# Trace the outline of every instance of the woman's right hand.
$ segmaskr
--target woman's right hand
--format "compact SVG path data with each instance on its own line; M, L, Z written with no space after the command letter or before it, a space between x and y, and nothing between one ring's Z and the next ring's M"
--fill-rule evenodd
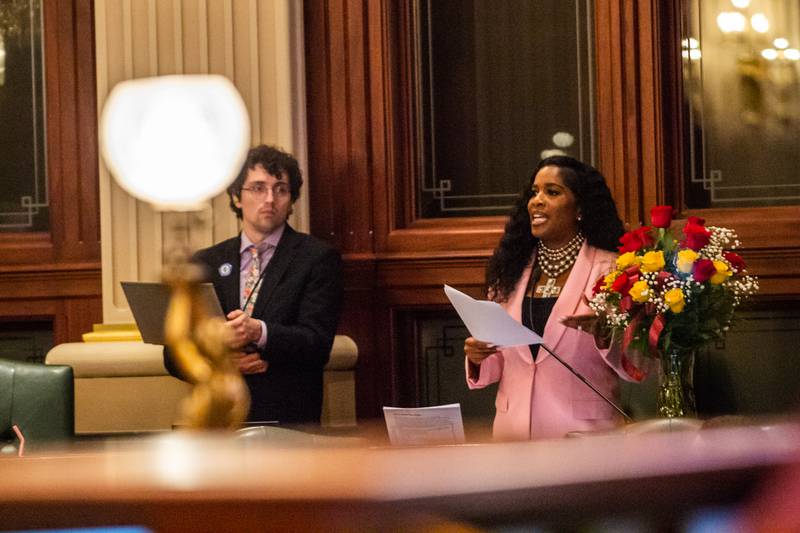
M465 354L468 360L473 364L479 366L483 360L499 351L495 345L480 341L472 337L468 337L465 341L464 348Z

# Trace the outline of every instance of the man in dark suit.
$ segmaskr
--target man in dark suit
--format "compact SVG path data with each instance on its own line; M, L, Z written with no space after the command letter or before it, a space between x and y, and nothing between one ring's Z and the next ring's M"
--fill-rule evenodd
M309 235L296 232L286 222L303 182L297 161L292 156L273 147L261 145L251 149L239 175L228 189L231 208L242 222L242 232L238 236L196 253L195 260L205 266L227 318L227 325L234 333L230 347L236 351L236 362L248 385L251 397L249 421L277 421L283 424L319 422L322 402L322 377L338 324L343 292L340 255L333 247ZM165 363L171 374L181 377L166 351Z

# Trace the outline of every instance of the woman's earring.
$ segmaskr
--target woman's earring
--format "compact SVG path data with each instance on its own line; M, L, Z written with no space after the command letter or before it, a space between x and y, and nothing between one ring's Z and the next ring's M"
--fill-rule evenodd
M577 216L577 221L581 222L580 221L582 220L582 216L583 215L579 214Z

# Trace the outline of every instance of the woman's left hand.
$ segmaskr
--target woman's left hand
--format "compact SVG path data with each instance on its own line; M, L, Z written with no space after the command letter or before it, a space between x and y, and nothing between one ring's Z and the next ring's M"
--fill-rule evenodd
M564 326L586 332L594 336L598 348L605 349L609 347L611 338L610 332L598 317L592 312L587 314L580 314L562 317L560 321Z

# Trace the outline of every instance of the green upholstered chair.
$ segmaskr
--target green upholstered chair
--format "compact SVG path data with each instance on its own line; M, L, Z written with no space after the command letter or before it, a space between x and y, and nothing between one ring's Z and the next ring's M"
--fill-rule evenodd
M73 373L71 367L39 364L32 364L0 359L0 443L18 443L11 426L17 425L25 439L26 449L50 442L71 440L74 435L74 404Z

